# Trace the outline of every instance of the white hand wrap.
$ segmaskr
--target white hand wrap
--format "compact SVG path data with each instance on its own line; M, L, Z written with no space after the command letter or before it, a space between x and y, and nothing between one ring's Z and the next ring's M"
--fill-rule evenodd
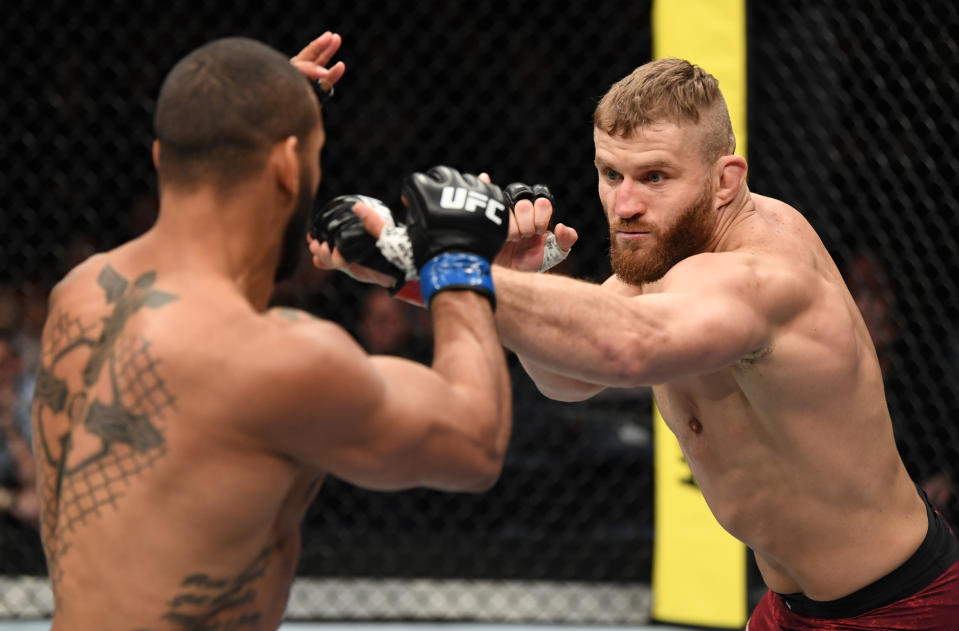
M555 235L552 231L548 231L544 249L543 262L539 272L544 272L554 267L567 258L569 251L563 251L558 245Z
M396 226L391 216L387 220L383 230L376 242L377 247L385 258L391 263L404 272L407 281L418 279L418 272L414 262L412 246L406 226Z

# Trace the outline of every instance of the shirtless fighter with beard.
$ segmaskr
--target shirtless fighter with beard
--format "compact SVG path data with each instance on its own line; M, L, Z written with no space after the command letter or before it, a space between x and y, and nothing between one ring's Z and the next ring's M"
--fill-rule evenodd
M816 629L950 630L959 624L959 544L944 520L911 481L897 453L875 350L862 318L835 265L813 228L793 207L747 189L745 159L734 154L735 140L724 100L714 77L684 60L666 59L647 63L611 87L594 112L594 136L599 195L609 223L613 276L599 286L565 277L524 272L538 267L552 208L546 197L514 202L510 242L493 269L498 298L497 325L504 344L517 355L544 395L563 401L583 400L609 387L651 386L668 426L675 433L709 507L722 526L752 549L769 590L751 616L749 631ZM329 268L346 264L339 249L313 242L314 264ZM371 235L383 229L375 214L360 208L358 213ZM576 238L569 228L557 226L556 238L566 250Z

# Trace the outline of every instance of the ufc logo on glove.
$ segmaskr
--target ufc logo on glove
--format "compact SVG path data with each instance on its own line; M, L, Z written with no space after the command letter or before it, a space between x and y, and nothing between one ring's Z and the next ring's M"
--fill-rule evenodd
M440 206L452 210L465 210L469 212L474 212L478 209L485 207L485 216L497 225L502 225L502 218L496 215L497 211L506 209L504 205L482 193L464 188L449 186L444 186L441 192Z

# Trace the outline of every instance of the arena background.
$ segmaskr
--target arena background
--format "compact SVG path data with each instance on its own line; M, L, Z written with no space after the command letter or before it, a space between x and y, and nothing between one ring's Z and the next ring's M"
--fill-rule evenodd
M608 86L651 57L650 2L344 1L288 3L76 0L16 4L6 9L0 35L4 43L0 214L0 325L30 341L52 282L89 253L116 245L148 228L156 214L155 183L150 157L154 100L165 73L188 51L216 37L246 34L292 54L325 29L341 32L347 72L325 112L328 135L319 200L358 191L395 203L403 175L444 163L469 171L487 170L499 184L517 180L548 183L556 194L559 219L579 229L581 239L562 272L595 281L608 275L607 232L595 190L591 130L591 111ZM953 492L943 508L954 522L959 515L954 488L959 479L959 280L959 122L959 10L951 0L905 3L862 1L841 10L825 0L747 2L749 181L752 191L781 198L806 214L839 264L869 321L886 376L888 399L903 458L917 482L951 481ZM568 622L632 622L650 578L653 531L651 401L647 389L613 391L584 404L559 404L540 397L513 359L516 428L500 483L481 496L415 491L393 494L367 492L330 479L306 519L299 584L313 589L294 592L290 617L325 619L472 619ZM339 322L370 348L429 361L429 321L413 308L394 310L382 295L339 275L322 275L304 264L296 280L278 288L274 303L295 305ZM0 516L0 617L42 617L50 613L42 554L35 530L6 514ZM24 346L25 374L31 369L28 343Z

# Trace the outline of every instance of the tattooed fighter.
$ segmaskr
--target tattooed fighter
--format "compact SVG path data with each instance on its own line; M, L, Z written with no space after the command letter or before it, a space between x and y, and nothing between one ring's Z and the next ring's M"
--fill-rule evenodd
M461 491L484 491L498 478L510 429L510 391L504 356L494 328L489 263L505 241L508 221L499 188L446 168L411 176L404 186L416 267L433 270L424 289L435 320L435 354L432 368L395 358L367 356L341 328L293 310L267 310L275 280L292 271L305 244L306 218L320 181L320 154L324 141L320 102L308 78L328 93L345 70L342 62L326 67L341 42L338 35L325 33L291 61L265 45L243 38L220 39L189 54L166 76L157 101L153 155L159 181L160 211L156 225L143 236L76 266L51 292L33 415L42 507L42 533L55 598L54 631L113 630L276 629L284 611L300 548L299 521L327 473L381 491L418 486ZM445 185L488 200L486 214L442 209L438 202Z

